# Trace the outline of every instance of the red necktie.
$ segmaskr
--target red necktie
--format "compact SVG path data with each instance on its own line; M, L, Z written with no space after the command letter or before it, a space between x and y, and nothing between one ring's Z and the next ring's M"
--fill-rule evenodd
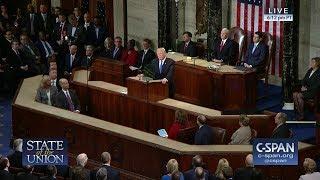
M66 96L67 94L67 101L69 106L69 110L73 112L75 109L74 105L68 91L67 90Z
M223 41L221 41L220 47L220 51L221 51L224 45Z

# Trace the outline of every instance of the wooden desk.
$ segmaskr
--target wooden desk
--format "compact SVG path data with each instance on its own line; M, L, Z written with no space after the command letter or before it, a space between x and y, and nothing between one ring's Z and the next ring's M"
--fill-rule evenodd
M234 169L244 166L244 157L253 150L251 145L214 145L198 146L185 144L133 129L98 119L49 106L34 101L38 84L41 79L41 76L30 78L24 80L17 96L13 103L13 133L14 137L27 138L51 138L64 137L68 139L69 145L69 153L76 155L80 153L85 152L91 160L99 161L101 152L106 151L110 152L112 157L112 165L132 173L125 179L144 179L133 174L141 175L153 179L159 179L164 173L166 163L169 159L174 158L178 161L180 170L184 171L190 168L191 161L193 156L199 154L203 156L204 161L211 172L215 171L217 163L220 158L227 158ZM305 157L313 158L320 153L318 147L303 143L299 143L299 166L258 167L267 176L276 179L297 179L302 173L302 164Z
M239 70L232 66L224 65L217 71L207 69L210 66L217 65L214 63L199 59L189 60L185 57L175 53L173 54L168 53L168 56L176 60L174 80L176 89L175 94L175 99L188 102L202 106L214 108L223 111L224 114L244 112L254 112L256 103L256 76L254 71L245 71Z

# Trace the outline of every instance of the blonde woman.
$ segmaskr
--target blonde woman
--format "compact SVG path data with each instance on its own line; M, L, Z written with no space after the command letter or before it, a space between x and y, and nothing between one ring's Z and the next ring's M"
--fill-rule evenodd
M313 180L320 179L320 173L318 172L316 172L317 167L316 163L313 159L307 158L306 157L303 163L303 166L305 171L305 175L301 175L299 179L300 180Z
M166 166L167 170L167 172L168 174L162 176L161 180L171 180L171 177L172 175L177 173L177 171L179 171L179 167L178 162L174 159L170 159L167 164ZM179 172L180 174L180 180L184 180L184 177L182 173L180 172Z
M251 134L250 121L249 117L248 117L245 115L241 115L240 118L239 122L240 128L234 132L231 138L231 142L228 144L250 144L250 141L252 136Z
M48 75L44 75L41 81L40 86L37 91L36 98L35 96L35 101L45 104L54 106L55 104L56 94L57 96L58 91L56 86L51 86L51 80L49 76Z
M215 172L215 177L219 179L223 179L224 175L223 174L223 170L224 168L229 166L229 163L227 159L223 158L219 160L216 171Z

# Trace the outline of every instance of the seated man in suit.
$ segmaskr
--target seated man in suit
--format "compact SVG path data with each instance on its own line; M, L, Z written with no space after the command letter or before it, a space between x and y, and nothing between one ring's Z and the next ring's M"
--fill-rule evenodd
M256 169L254 168L253 161L253 156L254 155L251 154L247 155L245 161L246 167L237 169L234 174L234 180L244 180L248 179L253 180L262 180L263 178L262 173Z
M90 180L90 170L86 169L85 167L87 163L88 159L87 155L84 153L82 153L77 156L76 161L77 165L71 169L70 176L71 179L83 179Z
M85 49L86 49L85 53L87 54L82 58L81 62L81 66L85 68L89 68L92 64L94 60L93 56L93 52L94 50L93 46L89 45L87 45Z
M226 28L222 28L220 36L221 38L214 42L214 47L213 51L211 55L212 61L216 62L217 63L222 63L231 65L235 65L236 59L236 54L237 50L235 47L236 42L235 42L229 38L229 30Z
M161 80L163 84L169 83L169 96L172 97L174 96L174 84L173 80L174 68L175 61L171 59L166 57L166 52L164 48L158 48L157 51L157 59L154 59L152 62L152 71L154 76L153 79L157 80Z
M202 157L199 155L197 155L192 158L192 169L188 170L189 171L184 172L184 179L187 180L191 180L196 179L196 168L201 167L201 169L204 165ZM208 180L210 176L209 171L205 169L203 169L204 175L204 180Z
M69 52L66 56L65 58L64 69L64 74L67 78L72 72L72 69L81 65L81 59L78 54L77 51L77 45L74 44L69 47Z
M206 124L206 117L203 115L199 115L197 118L197 124L199 127L199 128L195 135L195 140L194 144L197 145L209 145L213 143L213 135L212 128Z
M179 48L179 52L182 53L187 56L196 57L197 55L197 50L196 45L192 40L191 42L192 34L189 32L187 31L183 33L183 41L184 41Z
M152 60L156 58L156 56L155 52L151 49L150 50L151 44L151 40L149 39L144 39L142 43L143 49L138 52L138 60L136 65L134 69L131 65L129 68L132 70L135 70L135 68L139 68L142 72L146 66L150 64Z
M111 49L112 54L109 54L112 56L108 58L111 58L109 59L122 60L124 57L124 51L125 51L123 46L122 45L122 38L118 36L119 37L115 37L114 42L114 46L112 50Z
M63 78L59 80L59 83L62 89L57 95L56 98L56 106L63 109L69 110L76 113L80 113L80 105L79 100L75 92L71 90L69 90L69 84L67 79Z
M289 129L286 124L287 116L285 113L280 112L278 113L277 114L274 119L275 121L276 127L273 131L271 138L288 138L290 137L290 133Z
M263 36L262 32L255 32L254 36L253 37L253 43L250 44L245 57L244 63L244 67L248 68L252 68L256 69L257 74L259 74L263 73L265 69L266 59L268 56L268 46L262 42Z
M54 54L55 54L54 48L53 47L47 39L45 33L43 32L39 32L39 39L35 44L39 51L41 58L41 62L47 66L48 66L48 58Z
M3 180L13 180L15 179L14 175L9 172L10 162L8 159L9 158L4 157L0 157L0 179Z
M111 156L109 152L103 152L101 155L101 160L103 164L100 166L98 170L95 170L91 172L91 180L96 180L97 174L99 170L99 169L104 168L106 169L108 173L107 174L108 180L119 180L120 178L120 172L112 167L110 166L111 162Z

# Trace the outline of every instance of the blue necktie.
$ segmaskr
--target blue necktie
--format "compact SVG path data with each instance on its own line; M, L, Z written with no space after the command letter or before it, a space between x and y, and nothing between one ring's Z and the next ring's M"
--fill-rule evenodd
M52 54L51 50L45 41L44 42L45 48L46 48L50 56Z
M255 43L252 50L252 55L255 50L257 46L256 45Z
M160 69L160 75L162 73L163 61L162 59L160 62L159 71Z

